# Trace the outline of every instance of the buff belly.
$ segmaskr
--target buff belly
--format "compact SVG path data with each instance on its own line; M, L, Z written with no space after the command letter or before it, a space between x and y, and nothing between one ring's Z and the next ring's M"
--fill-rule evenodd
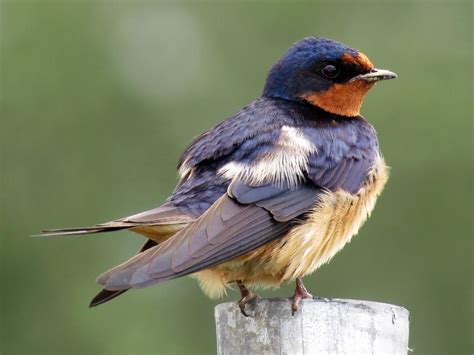
M222 296L230 282L241 280L248 286L256 286L266 288L277 287L283 282L308 275L327 262L349 242L370 215L381 192L388 178L387 169L383 159L379 157L371 170L366 181L355 195L342 190L324 193L302 223L294 227L284 236L253 251L242 256L211 268L194 274L205 293L214 298Z

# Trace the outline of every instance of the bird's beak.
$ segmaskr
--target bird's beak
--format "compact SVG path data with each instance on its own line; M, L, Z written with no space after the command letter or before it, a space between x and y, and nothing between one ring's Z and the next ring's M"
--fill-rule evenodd
M370 82L376 82L378 81L392 79L397 78L397 74L388 70L373 68L369 73L363 74L356 76L349 81L362 80L364 80Z

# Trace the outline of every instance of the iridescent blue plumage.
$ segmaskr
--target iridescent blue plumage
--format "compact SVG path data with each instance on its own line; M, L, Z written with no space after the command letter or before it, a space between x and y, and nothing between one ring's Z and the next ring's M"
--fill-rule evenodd
M342 187L353 193L359 189L378 152L378 144L374 128L362 117L351 119L330 114L308 104L278 99L262 98L247 106L236 114L200 136L187 148L181 159L181 169L185 165L192 174L186 175L168 201L182 207L187 208L200 215L225 192L230 181L218 173L219 169L230 162L247 164L264 159L275 149L284 126L298 129L304 137L315 146L316 151L308 157L307 179L321 188L325 188L333 191ZM338 176L334 176L334 170L342 163L355 172L351 175L341 171Z

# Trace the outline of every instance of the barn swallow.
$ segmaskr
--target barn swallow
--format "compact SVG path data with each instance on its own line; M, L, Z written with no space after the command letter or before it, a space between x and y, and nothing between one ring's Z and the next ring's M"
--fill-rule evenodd
M311 37L297 42L272 67L267 77L262 96L219 124L195 138L182 155L178 165L180 179L173 193L160 207L106 223L84 228L46 230L43 235L78 235L127 229L145 236L148 240L135 256L99 276L96 281L104 288L89 305L96 306L112 299L131 288L139 288L188 275L195 277L206 294L213 298L222 296L230 285L236 284L242 294L238 304L243 314L247 303L258 298L247 287L275 288L290 280L296 280L296 288L292 298L292 313L296 312L301 299L312 297L301 280L326 263L349 242L369 216L388 179L387 169L380 151L375 129L359 114L366 93L379 81L396 78L396 74L387 70L376 69L366 55L343 44L327 39Z

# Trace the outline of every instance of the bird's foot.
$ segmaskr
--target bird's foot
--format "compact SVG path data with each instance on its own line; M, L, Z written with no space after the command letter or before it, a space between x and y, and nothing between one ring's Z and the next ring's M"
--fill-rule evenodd
M299 307L300 302L302 299L306 299L308 298L313 299L313 295L307 291L303 283L302 279L298 278L296 280L296 286L295 291L292 297L291 296L292 303L291 308L293 317L297 311Z
M242 282L243 281L237 281L237 284L241 293L242 298L237 303L240 309L242 314L246 317L250 316L246 313L245 308L246 304L250 303L256 300L260 299L260 296L251 292Z

